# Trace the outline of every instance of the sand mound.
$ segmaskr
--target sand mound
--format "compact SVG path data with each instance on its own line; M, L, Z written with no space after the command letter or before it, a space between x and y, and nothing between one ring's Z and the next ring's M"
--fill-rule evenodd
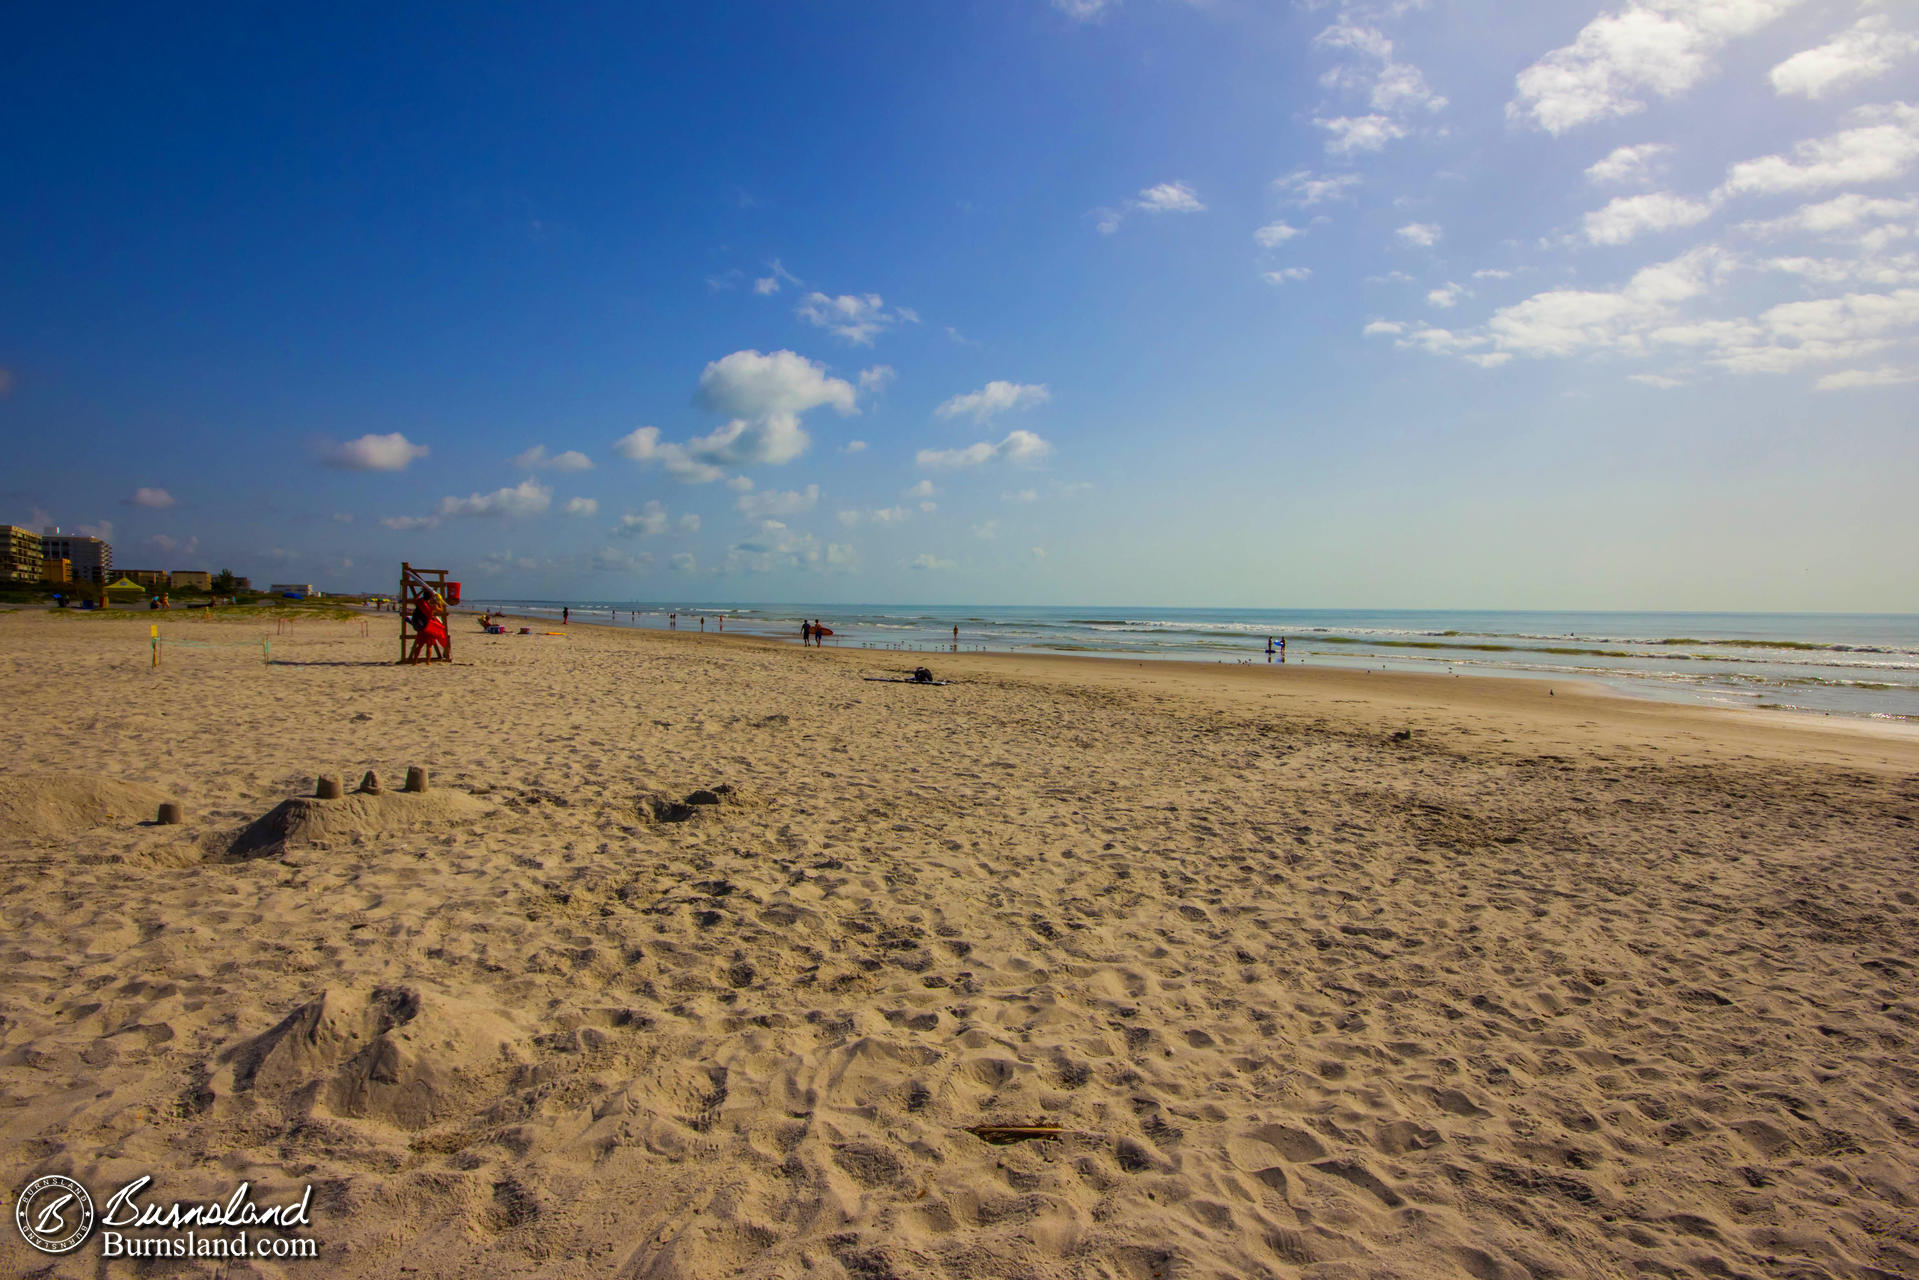
M351 794L337 799L296 798L285 801L234 836L212 836L206 845L210 861L239 861L278 854L302 847L325 847L332 844L469 824L492 809L491 804L459 791L435 790L424 793Z
M750 797L740 789L724 782L711 787L697 788L678 798L662 792L644 792L635 799L635 810L642 821L649 823L676 823L692 821L716 815L724 808L737 807L752 803Z
M244 1041L219 1056L224 1068L209 1084L215 1103L249 1098L269 1101L296 1115L320 1114L377 1121L412 1131L472 1110L475 1099L499 1096L499 1078L519 1064L512 1046L520 1037L516 1029L494 1013L438 993L425 993L414 987L394 986L360 992L332 988L299 1008L266 1033Z
M59 773L0 777L0 840L60 839L110 822L122 824L153 820L160 804L173 799L167 792L151 785L86 774Z

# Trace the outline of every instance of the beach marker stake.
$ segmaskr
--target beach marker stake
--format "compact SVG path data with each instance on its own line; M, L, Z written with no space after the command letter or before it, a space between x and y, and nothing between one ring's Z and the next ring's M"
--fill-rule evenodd
M152 652L152 667L157 669L159 662L159 641L157 624L150 626L150 637Z

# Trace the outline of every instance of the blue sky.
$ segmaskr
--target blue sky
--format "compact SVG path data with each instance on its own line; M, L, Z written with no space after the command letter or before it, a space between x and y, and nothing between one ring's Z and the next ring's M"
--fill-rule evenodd
M122 567L216 568L343 589L390 587L401 558L451 569L478 595L623 599L1919 611L1919 513L1919 14L1908 4L1813 0L1618 0L1590 3L1005 0L988 4L314 7L22 11L4 57L0 408L9 454L0 520L110 531Z

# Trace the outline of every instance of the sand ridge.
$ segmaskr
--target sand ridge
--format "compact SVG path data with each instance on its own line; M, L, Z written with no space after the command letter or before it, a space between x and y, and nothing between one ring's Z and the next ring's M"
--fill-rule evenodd
M1820 733L1504 682L870 654L573 627L565 638L456 635L457 665L395 669L390 638L314 632L274 644L274 667L193 654L151 673L130 625L0 615L0 655L20 705L0 730L19 773L97 775L159 789L188 807L182 829L104 823L69 834L69 857L13 833L0 838L0 1181L60 1169L100 1183L149 1171L186 1190L314 1185L325 1274L714 1276L1158 1276L1895 1275L1919 1271L1915 842L1919 761L1910 742ZM330 771L398 778L413 763L470 810L423 824L347 825L236 863L205 857ZM989 1146L968 1126L1045 1121L1061 1140ZM862 681L925 663L955 683L933 690ZM9 1237L0 1269L48 1264ZM85 1250L50 1274L94 1274Z

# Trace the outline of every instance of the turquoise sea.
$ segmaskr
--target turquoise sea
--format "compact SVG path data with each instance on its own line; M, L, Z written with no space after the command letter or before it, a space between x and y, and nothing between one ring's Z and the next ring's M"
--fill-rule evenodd
M595 600L468 600L468 605L557 618L565 606L580 620L661 629L676 612L680 629L697 631L703 615L710 630L766 636L798 640L802 618L819 618L836 633L829 642L838 647L932 653L952 651L955 625L960 649L1265 664L1267 637L1285 637L1287 663L1537 678L1586 678L1638 696L1919 722L1919 615L1883 615L1267 609L1180 609L1137 607L819 605Z

